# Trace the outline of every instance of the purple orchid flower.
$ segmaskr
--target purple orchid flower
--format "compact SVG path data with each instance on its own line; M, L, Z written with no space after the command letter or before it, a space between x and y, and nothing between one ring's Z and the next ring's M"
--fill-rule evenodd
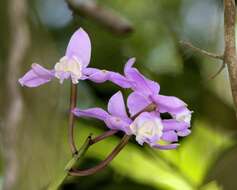
M188 109L186 104L181 100L176 97L172 96L165 96L159 94L160 88L159 84L153 81L148 79L139 72L136 68L132 67L135 62L135 58L130 58L127 62L124 69L124 73L127 80L123 80L121 84L116 79L116 84L122 87L126 81L128 84L126 85L134 91L129 95L127 102L128 108L129 108L129 112L132 116L142 110L150 104L153 103L157 105L157 111L160 113L169 113L173 118L179 122L183 122L187 123L186 127L183 131L179 131L179 136L185 136L192 132L188 129L190 126L191 116L192 112Z
M179 122L173 119L169 120L161 120L159 112L154 111L152 112L144 112L137 116L134 121L128 117L125 106L123 97L120 91L119 91L110 98L108 105L108 112L100 108L92 108L83 110L76 108L71 111L78 117L90 117L98 119L104 121L109 129L119 130L129 135L136 135L136 140L141 146L145 143L149 144L152 147L162 149L175 149L179 144L174 142L177 142L180 131L181 131L187 127L187 124L184 122ZM160 144L165 143L166 144Z
M120 84L125 88L127 87L128 83L126 82L126 78L119 74L114 72L110 72L105 70L101 70L94 68L86 68L89 64L91 56L91 44L90 39L87 33L80 27L72 36L67 47L65 55L60 59L58 63L55 64L54 69L49 70L36 63L32 64L31 69L23 77L19 79L19 83L23 86L32 87L36 87L46 83L50 81L54 78L58 78L62 84L65 79L71 79L73 84L78 84L79 80L83 80L88 79L93 81L99 83L105 82L106 80L110 80Z
M180 129L184 126L177 125L177 123L173 123L172 127L168 125L167 126L165 121L164 123L160 117L158 112L143 112L134 120L130 126L130 128L132 132L132 134L136 136L136 140L141 146L144 143L150 144L149 145L154 148L164 149L175 149L180 144L176 143L178 141L178 137L177 133L175 129Z
M124 100L121 92L119 91L110 98L108 105L108 112L100 108L92 108L83 110L76 108L72 110L75 116L80 117L84 116L98 119L104 121L108 128L115 130L120 130L124 132L129 135L131 134L131 130L130 130L129 126L132 122L132 120L128 117L125 106Z

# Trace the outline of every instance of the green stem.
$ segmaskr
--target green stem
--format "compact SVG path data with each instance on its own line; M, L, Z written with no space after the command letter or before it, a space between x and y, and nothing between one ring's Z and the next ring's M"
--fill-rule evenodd
M47 190L57 190L61 185L67 177L68 175L69 170L83 157L85 153L88 149L90 145L91 138L91 134L86 140L79 150L77 154L74 154L72 159L68 162L64 170L63 174L62 174L52 183L48 186Z

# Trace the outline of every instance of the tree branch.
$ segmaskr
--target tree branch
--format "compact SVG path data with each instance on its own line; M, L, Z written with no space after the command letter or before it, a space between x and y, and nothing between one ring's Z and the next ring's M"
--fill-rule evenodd
M219 59L223 60L222 66L220 68L217 73L213 76L211 77L213 78L217 75L224 69L225 65L226 64L227 64L230 82L233 99L236 115L237 118L237 62L236 47L235 42L236 44L235 33L236 12L236 9L235 0L223 0L224 8L224 41L225 45L224 54L223 56L221 55L211 53L199 48L198 48L187 42L181 42L181 44L201 54L212 58Z
M127 34L132 32L133 31L133 27L131 23L126 19L113 11L108 9L109 8L102 7L96 4L95 2L86 0L87 1L77 0L66 0L67 3L69 7L73 12L75 14L83 16L86 18L89 18L95 21L111 31L116 34Z
M233 0L224 0L224 38L225 46L224 57L224 61L227 65L228 68L230 81L233 99L235 107L236 115L237 118L237 59L236 55L235 38L235 26L236 12L235 1Z

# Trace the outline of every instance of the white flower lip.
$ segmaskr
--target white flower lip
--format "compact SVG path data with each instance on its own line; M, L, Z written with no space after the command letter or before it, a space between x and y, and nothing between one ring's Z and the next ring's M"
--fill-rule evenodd
M130 125L130 128L132 132L136 137L137 142L142 145L145 142L149 143L149 140L151 144L153 140L158 141L156 140L160 139L163 133L163 126L160 120L158 119L152 119L141 121L140 122L138 117L137 119L133 120L135 121Z
M55 75L58 79L62 80L65 79L61 76L69 74L71 77L71 81L72 79L73 84L77 84L82 75L82 65L80 61L77 57L73 56L72 58L69 58L65 56L63 57L62 57L58 63L57 62L54 68L55 68Z

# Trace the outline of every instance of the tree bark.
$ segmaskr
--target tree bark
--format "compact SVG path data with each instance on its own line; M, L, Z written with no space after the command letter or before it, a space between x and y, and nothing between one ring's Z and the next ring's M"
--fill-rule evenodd
M235 106L236 116L237 118L237 64L236 47L235 42L236 44L235 37L235 30L236 12L235 1L233 0L224 0L224 36L225 46L224 57L224 61L227 65L228 69L232 93L234 104Z

